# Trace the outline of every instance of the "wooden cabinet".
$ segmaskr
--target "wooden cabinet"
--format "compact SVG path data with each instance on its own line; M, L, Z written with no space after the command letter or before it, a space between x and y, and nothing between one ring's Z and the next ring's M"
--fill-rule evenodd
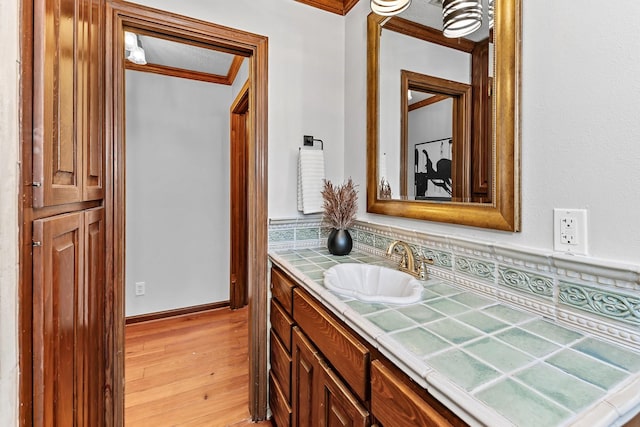
M271 273L271 287L272 295L270 315L271 328L270 339L270 385L269 402L275 423L279 427L291 426L292 419L291 396L292 346L292 330L294 323L292 318L293 306L293 291L295 284L285 273L278 269L274 268Z
M297 326L293 331L292 352L292 427L301 427L318 425L319 419L319 398L317 394L320 389L320 357L317 351L307 338Z
M305 333L318 348L323 355L341 375L362 401L368 400L368 383L369 351L354 335L330 316L322 306L302 290L294 289L294 320L303 329Z
M25 338L22 343L24 377L33 391L33 402L23 402L24 422L37 426L101 426L110 424L111 413L104 401L112 399L111 388L106 386L107 360L105 315L106 311L106 231L104 201L105 157L105 61L106 0L43 0L32 2L33 28L24 29L32 33L33 50L32 85L26 84L28 97L32 93L31 111L33 120L32 146L24 151L33 155L25 163L25 177L31 176L33 188L31 200L25 200L25 215L31 227L25 227L25 243L34 245L31 257L20 260L25 270L32 269L32 282L25 286L25 301L32 299L31 328L25 327Z
M43 207L103 198L104 162L104 61L105 6L104 0L45 0L34 3L34 31L33 176L33 208Z
M104 346L103 342L104 312L104 271L105 267L104 246L105 233L103 208L81 211L34 221L33 237L36 243L33 254L34 282L33 356L34 360L33 384L34 394L34 425L98 426L103 424L104 408Z
M278 427L293 425L298 427L321 426L369 426L369 415L363 404L368 391L368 374L369 352L348 330L338 323L315 301L307 294L299 289L286 273L273 267L271 277L272 296L270 317L271 323L271 380L270 403L274 421Z
M431 406L420 396L412 390L380 362L376 360L371 363L371 411L379 422L386 426L408 427L421 426L428 426L441 427L454 425L437 410Z
M414 382L376 349L360 340L355 332L329 312L325 307L302 288L283 271L274 266L272 270L271 337L271 380L270 403L274 421L278 427L287 426L301 427L318 426L366 426L371 425L392 427L437 426L466 426L463 421L425 390Z
M299 328L295 326L293 334L293 345L292 402L292 426L302 427L313 426L331 427L336 426L358 426L365 427L369 425L369 413L338 376L332 370L318 351Z

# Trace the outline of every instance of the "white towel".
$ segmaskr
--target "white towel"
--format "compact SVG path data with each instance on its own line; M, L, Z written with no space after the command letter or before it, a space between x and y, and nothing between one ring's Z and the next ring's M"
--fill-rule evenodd
M323 200L321 193L323 188L325 175L324 160L324 154L323 150L313 149L300 149L298 161L298 192L297 190L298 211L308 214L322 212Z

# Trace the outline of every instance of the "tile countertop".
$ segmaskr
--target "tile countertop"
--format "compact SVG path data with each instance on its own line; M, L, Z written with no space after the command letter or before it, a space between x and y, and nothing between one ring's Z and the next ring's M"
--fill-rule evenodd
M350 255L342 257L332 256L323 248L269 251L271 260L298 280L308 291L419 384L471 425L510 426L621 426L640 411L640 353L607 342L587 334L562 327L537 315L518 310L496 300L449 284L441 279L425 280L421 302L408 305L366 303L331 292L323 286L323 271L338 263L365 263L395 267L389 260L354 249Z

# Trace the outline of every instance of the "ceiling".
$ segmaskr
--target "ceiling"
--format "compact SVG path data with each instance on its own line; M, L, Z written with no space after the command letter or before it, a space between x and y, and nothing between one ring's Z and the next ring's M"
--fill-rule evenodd
M173 41L145 34L136 34L137 45L144 50L146 64L142 64L126 61L126 68L145 72L149 72L210 82L229 85L233 83L242 64L246 58L211 48ZM125 58L129 51L125 49Z
M182 43L167 40L146 35L139 35L139 42L145 52L147 62L153 64L218 75L226 76L233 61L234 55L228 53Z

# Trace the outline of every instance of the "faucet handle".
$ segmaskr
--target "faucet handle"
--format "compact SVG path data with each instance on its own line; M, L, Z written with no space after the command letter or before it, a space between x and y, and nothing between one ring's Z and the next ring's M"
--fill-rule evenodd
M420 280L427 280L427 268L426 264L434 265L434 260L425 256L421 249L416 253L416 260L418 264L418 276Z

